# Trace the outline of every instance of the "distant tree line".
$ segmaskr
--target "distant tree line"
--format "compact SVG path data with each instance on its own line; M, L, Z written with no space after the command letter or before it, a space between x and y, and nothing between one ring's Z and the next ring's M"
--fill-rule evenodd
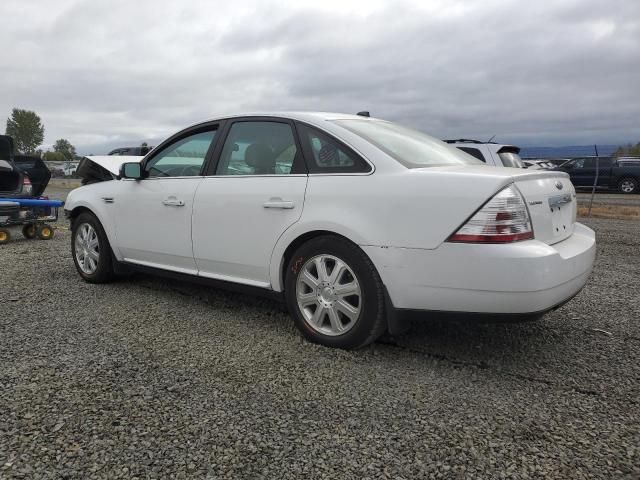
M613 155L614 157L635 156L640 156L640 141L634 145L630 144L626 146L621 146L615 151Z

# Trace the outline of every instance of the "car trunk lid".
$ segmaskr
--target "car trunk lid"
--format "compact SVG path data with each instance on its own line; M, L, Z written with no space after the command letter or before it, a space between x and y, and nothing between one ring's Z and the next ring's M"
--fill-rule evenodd
M527 206L531 220L535 238L550 245L561 241L572 235L576 221L577 205L575 190L567 174L557 172L539 171L514 176L515 184L523 196Z

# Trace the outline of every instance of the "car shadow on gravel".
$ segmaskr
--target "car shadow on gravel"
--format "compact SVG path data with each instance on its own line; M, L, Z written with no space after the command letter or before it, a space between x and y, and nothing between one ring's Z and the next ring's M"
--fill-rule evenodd
M482 367L491 363L510 363L516 365L522 362L531 363L531 355L541 351L552 352L556 357L562 350L562 335L545 319L522 323L500 322L445 321L431 320L427 317L410 321L410 328L405 334L395 337L385 335L371 347L379 351L398 348L460 363L467 363ZM213 310L220 309L231 311L250 309L257 313L252 319L256 327L267 332L274 321L289 323L291 335L300 338L289 316L284 302L255 295L224 290L185 281L174 281L148 274L136 273L118 282L156 291L171 292L205 304ZM280 335L282 330L271 334Z

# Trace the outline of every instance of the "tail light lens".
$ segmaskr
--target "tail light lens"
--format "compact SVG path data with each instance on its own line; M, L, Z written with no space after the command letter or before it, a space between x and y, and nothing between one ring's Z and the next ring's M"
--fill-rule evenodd
M31 195L32 193L32 184L28 176L27 175L23 175L23 180L22 193L24 194Z
M447 240L451 242L480 243L507 243L525 240L533 238L533 232L529 215L523 198L513 184L499 192L492 198L478 211L456 232Z

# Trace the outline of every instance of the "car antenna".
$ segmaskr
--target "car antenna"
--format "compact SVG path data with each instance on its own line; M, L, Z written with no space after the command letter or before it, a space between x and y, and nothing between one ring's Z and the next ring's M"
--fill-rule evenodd
M358 116L369 117L370 117L370 112L368 111L361 111L357 113Z
M494 134L486 143L490 143L497 135L498 134Z

